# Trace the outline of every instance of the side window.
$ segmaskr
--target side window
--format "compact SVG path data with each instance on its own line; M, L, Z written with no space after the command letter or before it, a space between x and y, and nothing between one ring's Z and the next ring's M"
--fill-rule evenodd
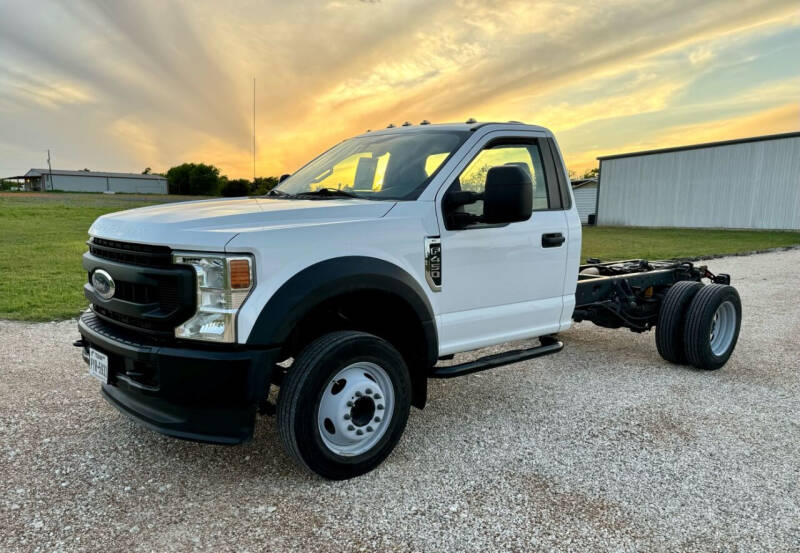
M502 144L485 148L470 162L450 187L448 191L466 191L482 194L485 188L487 174L492 167L507 165L517 165L530 175L533 188L533 211L549 209L547 186L541 153L537 144ZM473 203L459 207L464 212L478 216L483 215L483 202L479 200Z

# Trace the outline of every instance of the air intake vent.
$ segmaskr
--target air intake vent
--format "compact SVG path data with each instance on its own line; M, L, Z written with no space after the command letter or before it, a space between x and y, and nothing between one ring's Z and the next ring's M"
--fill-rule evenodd
M87 244L92 255L105 259L122 263L144 266L157 267L167 267L172 264L171 251L169 247L129 243L97 238L92 238Z

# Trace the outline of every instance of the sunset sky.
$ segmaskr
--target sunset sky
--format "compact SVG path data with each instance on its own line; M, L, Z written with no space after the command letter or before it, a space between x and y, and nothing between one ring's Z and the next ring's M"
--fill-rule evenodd
M797 0L676 2L671 0L592 2L377 0L182 2L146 1L0 1L0 176L12 176L46 164L46 149L51 149L54 168L141 172L145 166L159 172L185 161L212 163L230 177L252 177L252 77L256 77L257 174L274 175L292 171L311 156L350 135L407 121L517 120L547 126L556 132L569 167L579 173L595 165L597 155L800 130L800 4Z

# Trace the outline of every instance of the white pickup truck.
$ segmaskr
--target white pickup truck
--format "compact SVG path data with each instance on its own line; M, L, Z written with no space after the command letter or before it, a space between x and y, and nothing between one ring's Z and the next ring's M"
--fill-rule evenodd
M109 403L145 426L175 437L231 445L251 439L257 413L275 413L283 445L297 462L327 479L349 478L372 470L389 455L404 431L411 406L425 406L427 379L457 376L560 351L564 345L554 336L577 320L642 332L655 327L658 350L666 360L706 369L720 368L731 355L739 335L741 302L727 275L715 275L689 262L634 260L580 265L581 227L562 157L550 130L520 123L469 123L406 125L365 133L336 145L289 176L265 196L159 205L106 215L93 222L83 265L89 279L83 291L92 305L79 320L81 339L76 342ZM460 353L494 345L536 338L538 343L467 362L439 363ZM279 386L276 409L268 400L272 385Z

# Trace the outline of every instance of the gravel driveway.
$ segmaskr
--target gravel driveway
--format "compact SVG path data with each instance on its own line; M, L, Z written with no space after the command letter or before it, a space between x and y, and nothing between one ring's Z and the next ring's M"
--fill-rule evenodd
M714 272L730 272L743 298L744 320L738 347L725 369L709 373L666 364L657 354L652 333L637 335L625 330L604 330L584 322L562 336L567 346L560 354L454 380L430 382L428 408L413 411L404 438L390 458L376 471L350 482L326 482L294 468L279 446L274 419L261 418L252 443L231 448L176 441L138 427L105 403L72 341L77 338L75 322L32 324L0 322L0 551L427 551L752 551L800 550L800 305L797 299L800 250L708 261Z

